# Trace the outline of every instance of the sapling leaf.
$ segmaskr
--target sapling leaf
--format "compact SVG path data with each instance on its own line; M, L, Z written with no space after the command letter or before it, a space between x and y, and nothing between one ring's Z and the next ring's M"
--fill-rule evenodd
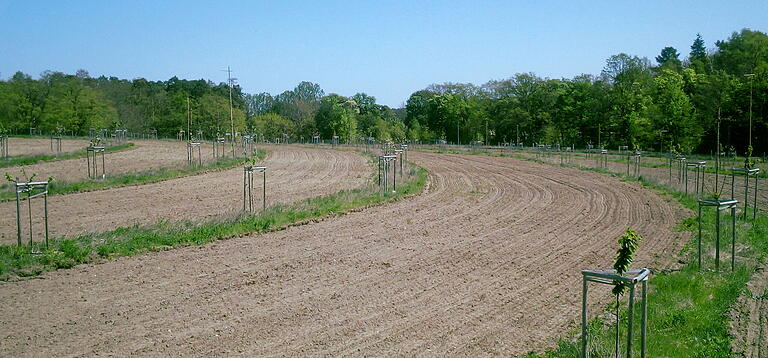
M618 275L622 275L626 273L634 259L634 255L639 245L643 238L630 228L627 228L624 235L619 238L618 241L620 247L617 251L617 256L613 267ZM623 294L628 288L625 283L614 279L614 287L612 291L616 296Z
M99 146L99 145L101 142L101 138L98 136L96 137L90 141L90 146L93 147Z
M750 144L747 149L747 151L744 165L745 169L749 169L753 168L755 164L753 160L752 159L753 148Z

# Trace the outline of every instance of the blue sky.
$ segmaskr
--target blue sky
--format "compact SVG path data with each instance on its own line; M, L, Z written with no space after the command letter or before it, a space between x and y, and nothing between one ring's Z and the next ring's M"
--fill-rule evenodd
M702 34L708 48L743 28L768 32L768 1L404 1L20 1L0 0L0 77L6 79L19 70L36 77L45 69L73 73L80 68L88 70L92 76L111 75L127 79L142 77L152 80L165 80L173 76L225 82L228 64L246 92L282 92L305 80L318 83L326 92L350 96L359 91L376 97L378 102L398 108L415 91L434 83L453 82L483 83L489 80L506 78L523 71L550 78L571 77L583 73L598 74L609 56L622 52L653 59L664 46L675 46L684 58L697 32Z

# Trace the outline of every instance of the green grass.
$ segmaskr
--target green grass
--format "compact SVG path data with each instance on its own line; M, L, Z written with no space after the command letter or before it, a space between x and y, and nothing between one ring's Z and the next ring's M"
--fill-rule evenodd
M49 195L55 195L99 190L118 187L153 183L211 171L230 169L243 163L244 158L224 158L209 164L201 166L178 168L164 168L134 173L117 174L108 176L104 179L96 180L87 180L72 182L57 181L54 179L49 186ZM11 200L15 198L15 194L12 192L0 192L0 201L5 200ZM266 150L260 148L253 156L258 160L263 159L266 155ZM0 190L9 188L8 184L0 185Z
M399 185L396 193L389 192L382 194L380 190L365 188L341 191L331 195L307 199L293 204L270 207L266 211L254 214L242 214L235 218L198 224L188 222L178 223L161 223L147 227L122 227L106 233L82 236L71 239L58 239L50 241L48 249L41 254L30 254L28 246L20 248L14 245L0 245L0 278L5 280L15 277L34 276L46 271L69 268L84 263L99 262L110 258L134 255L150 251L156 251L191 245L201 245L209 242L247 235L282 230L290 225L312 219L316 219L331 215L343 215L349 211L397 199L407 195L418 193L424 188L427 172L421 168L411 168L408 179Z
M18 156L12 156L6 159L0 159L0 168L4 168L18 166L30 165L47 162L72 159L85 158L87 153L84 149L80 151L63 153L59 155L30 155L26 156L22 155ZM134 143L129 143L108 147L104 150L108 153L111 153L121 151L133 147Z

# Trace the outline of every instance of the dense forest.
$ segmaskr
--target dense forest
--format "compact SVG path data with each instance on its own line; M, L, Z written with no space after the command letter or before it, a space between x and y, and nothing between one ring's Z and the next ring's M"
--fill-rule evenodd
M434 84L410 95L404 108L394 109L377 103L374 97L361 93L348 97L325 93L318 84L303 81L293 89L274 96L268 93L246 94L235 84L173 78L166 81L130 80L108 77L93 78L83 69L72 75L56 72L43 72L37 80L20 71L0 83L0 131L21 134L30 133L30 127L43 134L60 132L84 135L92 128L125 129L135 133L146 133L156 130L160 136L173 137L181 130L201 131L206 139L230 131L230 88L235 131L263 134L267 139L287 136L295 141L318 135L325 139L338 135L343 142L365 137L399 141L408 139L426 142L441 140L466 144L477 141L492 144L556 144L583 147L589 144L615 148L622 145L645 150L710 152L715 149L718 126L724 150L745 153L749 142L750 107L752 112L752 141L756 154L768 153L768 145L761 140L768 134L768 37L762 32L745 29L708 48L700 35L693 40L688 56L682 57L676 48L664 47L654 61L622 53L609 57L600 75L582 75L569 79L541 78L532 73L519 73L508 79L490 81L481 85L453 83Z

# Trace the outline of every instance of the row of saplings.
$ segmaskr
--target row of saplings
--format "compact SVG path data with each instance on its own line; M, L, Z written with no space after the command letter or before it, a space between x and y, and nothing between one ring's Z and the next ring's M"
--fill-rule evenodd
M589 282L614 285L612 292L616 297L615 356L619 358L621 349L619 300L622 295L629 292L628 307L629 308L625 348L627 357L631 357L633 348L634 320L636 285L641 284L642 305L641 310L641 357L646 357L647 303L647 293L650 270L646 268L630 270L634 255L642 239L640 235L628 228L623 236L618 239L619 247L614 265L612 270L583 270L582 315L582 354L584 358L589 357L587 319L587 297ZM36 174L29 176L23 181L6 173L5 178L14 184L16 189L18 246L22 245L20 201L28 200L29 214L29 243L33 253L40 253L33 250L32 231L31 198L44 197L45 248L48 248L48 223L47 206L48 186L52 178L47 181L34 181ZM243 210L253 211L254 172L262 172L262 206L266 207L266 167L255 165L255 158L251 157L244 167L243 184ZM105 178L104 163L104 154L105 148L98 137L90 141L87 149L88 173L90 178L96 178L98 174L97 154L101 154L101 178ZM407 150L407 145L391 155L391 160ZM380 176L389 172L380 166ZM699 250L699 265L702 257ZM701 243L701 235L699 235L699 247ZM400 157L401 163L406 158ZM22 175L27 175L22 168Z
M650 271L646 268L633 270L628 270L642 237L628 228L624 235L618 239L619 247L614 265L612 270L583 270L582 323L582 358L590 357L587 318L587 297L589 282L614 285L612 292L616 297L615 318L615 357L621 357L621 346L619 300L622 295L629 292L627 326L625 346L626 357L632 357L635 313L635 284L642 284L641 330L640 351L642 357L646 357L647 353L646 341L647 321L647 289ZM698 268L702 269L702 207L713 207L716 213L715 230L716 234L715 261L715 268L719 271L720 259L720 210L730 210L732 223L731 260L731 269L735 270L736 212L737 200L733 199L721 200L722 186L718 186L719 162L715 172L715 182L716 187L712 198L702 198L697 187L698 217L698 227L697 258ZM736 173L744 175L745 179L745 198L749 197L749 176L755 176L754 196L755 195L754 217L757 211L756 201L757 191L756 177L760 170L755 168L750 155L748 155L743 169L739 168L733 168L732 181ZM744 212L745 220L748 205L745 199ZM732 198L735 186L732 182Z
M33 172L30 176L22 167L20 177L14 177L9 173L5 172L5 177L13 186L15 193L16 205L17 245L22 246L23 237L22 228L22 202L27 201L26 215L28 222L28 242L30 253L35 254L43 253L41 248L47 249L49 245L48 206L49 185L55 179L51 177L44 181L36 180L37 174ZM243 141L243 155L250 158L244 163L243 186L243 211L253 211L254 197L253 193L254 185L254 173L263 173L262 188L262 209L266 209L266 167L256 165L255 149L249 141ZM105 157L106 147L100 137L98 136L89 141L89 145L85 148L88 174L89 179L106 179L106 161ZM32 199L43 198L44 241L40 245L36 245L33 239L33 228ZM7 137L1 136L0 147L7 144ZM194 167L196 163L191 160L188 150L188 163ZM216 157L223 158L223 154Z

